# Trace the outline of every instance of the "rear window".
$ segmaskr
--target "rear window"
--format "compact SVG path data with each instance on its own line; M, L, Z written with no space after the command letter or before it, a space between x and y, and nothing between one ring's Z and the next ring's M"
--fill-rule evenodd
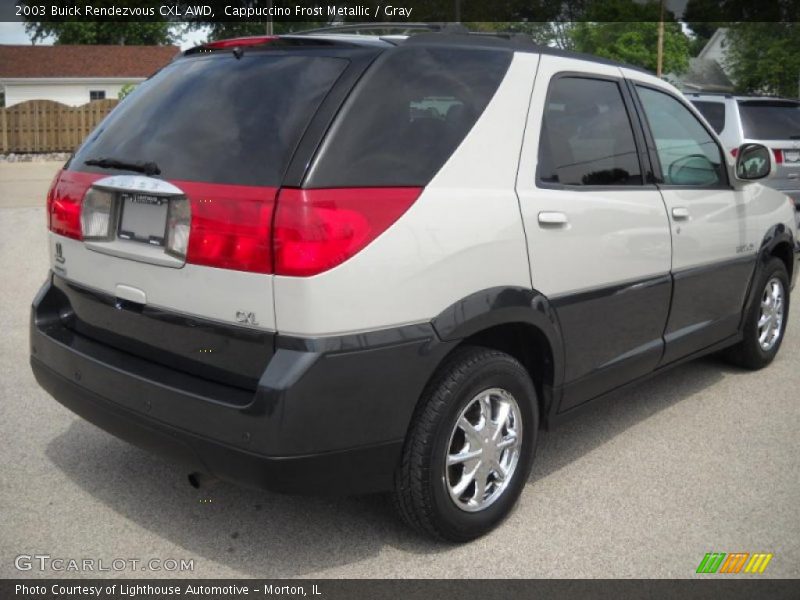
M259 186L278 186L300 137L320 104L348 63L345 59L304 55L298 56L253 52L236 59L232 53L181 60L169 65L141 85L115 109L78 151L70 168L84 171L109 172L82 164L86 159L111 158L137 162L156 162L164 179Z
M800 139L800 103L785 101L768 101L740 100L738 104L745 137L762 140L791 139Z
M717 134L720 134L725 128L725 103L706 101L692 101L692 103L705 118Z
M498 50L408 47L395 49L383 55L354 90L329 134L307 179L305 187L392 186L424 186L431 180L469 132L495 93L510 64L511 53Z

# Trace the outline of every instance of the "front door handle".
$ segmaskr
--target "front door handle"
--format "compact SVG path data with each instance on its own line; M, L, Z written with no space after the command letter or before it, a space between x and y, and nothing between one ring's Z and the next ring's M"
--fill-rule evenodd
M688 220L690 216L689 210L684 207L676 207L672 209L672 216L674 220Z
M552 226L564 226L568 224L568 219L566 213L555 211L544 211L538 213L538 221L541 225Z

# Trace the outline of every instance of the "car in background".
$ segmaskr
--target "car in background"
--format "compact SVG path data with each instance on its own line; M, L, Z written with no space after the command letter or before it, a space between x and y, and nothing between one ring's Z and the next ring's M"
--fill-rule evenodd
M790 196L800 212L800 100L759 96L736 96L728 94L698 93L686 93L687 97L705 118L718 135L726 150L735 157L739 147L744 143L754 142L766 145L773 153L777 168L767 185Z

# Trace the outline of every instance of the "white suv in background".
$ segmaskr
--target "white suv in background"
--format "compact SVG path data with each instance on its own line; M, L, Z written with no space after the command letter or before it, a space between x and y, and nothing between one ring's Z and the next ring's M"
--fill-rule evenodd
M754 182L774 171L774 155L761 144L744 144L735 160L691 105L672 87L650 74L608 61L538 46L523 38L433 33L403 39L337 35L269 36L216 42L185 52L137 89L102 122L59 173L47 197L51 272L32 305L31 364L38 382L64 406L124 439L183 460L195 483L201 474L286 492L351 493L393 490L400 513L412 527L437 538L464 542L488 532L507 515L526 486L540 429L553 426L593 400L687 360L719 350L748 369L769 365L782 343L799 253L793 208L784 195Z
M765 145L772 151L776 165L775 173L766 184L792 197L800 212L800 100L771 97L745 96L735 96L726 94L686 93L687 97L703 115L718 135L725 149L734 156L743 143L753 142Z

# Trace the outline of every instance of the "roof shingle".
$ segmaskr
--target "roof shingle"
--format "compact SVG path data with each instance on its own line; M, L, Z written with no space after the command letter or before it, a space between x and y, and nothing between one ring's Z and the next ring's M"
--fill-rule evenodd
M107 77L147 77L170 61L181 50L176 46L134 46L112 45L0 45L0 79L10 78Z

